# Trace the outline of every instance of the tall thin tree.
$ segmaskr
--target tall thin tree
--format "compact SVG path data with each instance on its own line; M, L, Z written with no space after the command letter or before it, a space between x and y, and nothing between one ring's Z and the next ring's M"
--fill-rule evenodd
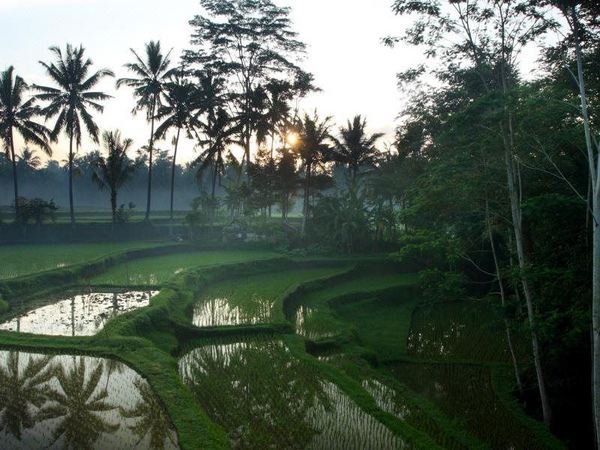
M107 157L99 156L93 163L94 171L92 175L93 182L96 183L100 190L108 191L110 195L110 199L113 225L117 223L117 198L119 189L128 181L131 179L135 171L135 162L127 156L127 152L131 148L133 141L130 139L122 139L120 131L103 132L103 142L107 152Z
M102 113L104 109L100 102L112 97L100 91L93 90L103 78L114 76L113 72L107 69L101 69L92 73L92 60L85 57L85 49L81 46L77 47L67 44L64 54L59 47L51 47L50 50L56 60L50 63L40 62L49 77L57 87L36 85L32 86L38 91L36 98L49 103L41 110L48 120L56 116L56 121L51 132L51 137L56 140L62 131L66 132L69 139L69 154L68 158L69 180L69 200L71 225L75 224L73 193L73 163L75 154L74 143L79 149L84 129L94 142L99 141L99 129L92 116L90 110Z
M135 58L134 62L125 64L126 68L136 76L135 78L121 78L117 80L117 87L126 86L133 88L134 95L137 99L136 105L133 110L133 114L145 110L147 119L151 125L150 135L147 149L149 154L147 200L145 220L150 220L152 184L153 150L155 135L155 124L156 114L162 105L162 93L164 92L165 84L174 71L169 68L170 62L169 56L171 52L163 54L160 42L149 41L145 46L144 59L135 50L130 49Z
M17 168L17 156L15 150L15 132L19 134L26 143L30 142L41 148L49 156L53 155L48 140L50 132L46 127L34 121L33 118L41 114L33 98L25 100L25 95L29 88L26 82L19 76L14 76L14 69L12 66L0 74L0 135L3 141L7 155L12 163L15 209L16 217L19 218L19 194Z

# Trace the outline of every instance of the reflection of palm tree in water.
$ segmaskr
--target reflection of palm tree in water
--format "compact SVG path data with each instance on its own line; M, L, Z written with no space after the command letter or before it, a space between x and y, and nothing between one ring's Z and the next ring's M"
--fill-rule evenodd
M166 442L176 445L172 428L169 419L164 412L161 404L159 403L150 386L147 382L140 380L135 380L134 384L141 398L133 409L129 409L120 408L120 413L124 418L135 419L139 419L136 423L128 428L138 437L137 446L148 434L150 437L150 448L164 450Z
M320 380L309 367L293 357L281 342L264 340L255 342L200 347L185 357L181 370L185 380L192 385L192 389L199 402L211 418L228 430L234 448L304 448L309 444L313 436L321 431L306 419L317 404L329 411L331 405Z
M19 365L19 352L9 352L6 367L0 365L0 430L7 432L20 439L23 429L31 428L36 422L35 418L31 411L31 407L40 408L46 402L48 389L46 384L53 376L53 371L47 367L52 357L30 358L21 372Z
M74 361L73 367L66 372L62 365L56 366L55 373L60 389L53 389L48 394L51 403L43 407L39 413L39 420L59 419L53 434L53 440L50 447L64 435L64 448L85 449L91 448L102 433L112 433L119 429L119 424L112 424L101 417L101 413L117 408L107 402L108 393L106 388L96 392L103 372L103 366L99 364L92 370L90 376L86 378L86 364L81 356L78 363Z

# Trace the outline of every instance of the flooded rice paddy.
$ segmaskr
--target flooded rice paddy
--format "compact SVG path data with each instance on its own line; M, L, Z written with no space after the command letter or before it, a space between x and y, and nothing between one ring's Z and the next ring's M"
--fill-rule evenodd
M282 341L268 338L257 338L249 341L237 342L216 342L196 347L179 360L179 369L182 377L192 390L198 402L213 420L225 428L234 448L253 449L283 448L316 449L342 448L347 449L397 449L410 448L407 444L374 418L364 412L344 393L334 384L324 379L305 363L293 357Z
M84 356L66 355L45 355L14 351L0 351L0 448L16 450L27 449L109 449L113 450L138 449L178 449L176 435L168 418L147 382L134 371L118 361Z
M53 303L34 309L0 325L0 330L37 334L68 336L85 336L94 335L103 328L107 321L121 314L149 305L150 299L159 293L157 291L130 291L126 292L95 292L67 294Z
M418 308L413 313L411 329L408 339L408 351L410 355L427 358L439 358L447 360L455 359L464 360L511 362L507 343L499 314L489 302L477 301L463 301L437 304ZM518 339L518 335L513 332L513 343L520 359L525 359L527 354L526 346Z
M515 417L504 405L497 396L493 388L491 369L483 366L452 364L436 364L396 363L392 369L396 378L413 390L436 404L445 415L462 423L466 430L490 445L492 449L502 450L521 449L539 449L544 448L534 434Z
M281 300L286 291L298 283L329 276L336 274L346 269L325 267L280 272L251 276L216 284L201 294L194 308L193 315L193 324L200 327L243 325L262 323L284 319Z

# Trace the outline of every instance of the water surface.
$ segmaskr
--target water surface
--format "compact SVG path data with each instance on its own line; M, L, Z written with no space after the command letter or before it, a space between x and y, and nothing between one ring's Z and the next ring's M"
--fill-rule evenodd
M134 371L122 363L108 359L70 355L45 355L14 351L0 351L0 448L17 450L26 449L61 449L65 448L111 450L140 449L178 449L176 435L168 418L147 382Z
M34 309L0 325L0 330L37 334L69 336L85 336L94 335L103 328L107 321L123 313L149 305L150 299L159 293L157 291L130 291L126 292L93 292L67 295L50 304Z
M257 338L252 340L240 342L217 342L195 348L180 359L179 368L183 379L191 388L198 402L211 418L228 432L233 447L247 449L291 448L306 449L330 449L335 448L368 450L409 448L407 444L379 422L359 408L353 401L334 384L324 379L311 367L293 357L282 341L266 338Z

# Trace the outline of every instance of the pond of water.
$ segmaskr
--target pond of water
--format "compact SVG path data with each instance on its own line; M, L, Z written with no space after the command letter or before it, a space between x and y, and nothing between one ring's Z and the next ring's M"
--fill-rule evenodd
M229 326L247 324L254 324L266 322L270 319L274 302L255 295L244 305L233 305L227 297L218 298L212 298L200 301L194 306L193 317L193 324L199 327L216 326Z
M312 368L305 363L293 357L283 342L271 339L257 339L250 341L228 343L218 342L196 348L182 357L179 362L179 369L183 379L191 388L198 402L214 421L223 426L228 433L233 447L248 449L286 448L309 449L329 449L336 448L368 450L410 448L407 444L379 422L359 408L353 401L334 384L324 379Z
M25 449L61 449L65 448L82 449L178 449L176 435L169 419L146 381L130 368L116 360L74 355L45 355L14 351L0 351L0 448L16 450Z
M156 291L129 291L107 293L97 292L73 294L66 295L51 304L39 307L1 324L0 330L39 334L69 336L82 336L93 335L103 328L107 321L126 312L149 305L150 299L159 293Z

